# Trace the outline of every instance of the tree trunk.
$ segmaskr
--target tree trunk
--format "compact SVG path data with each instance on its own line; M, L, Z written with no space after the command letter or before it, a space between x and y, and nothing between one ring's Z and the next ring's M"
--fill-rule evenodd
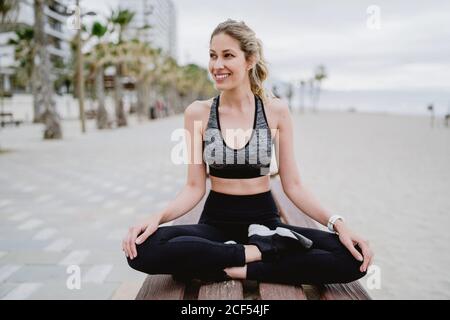
M171 106L172 106L172 110L173 110L175 114L179 113L179 105L177 99L177 94L176 90L174 86L170 86L168 90L168 101Z
M105 107L105 103L104 82L104 76L103 67L100 66L97 70L96 73L95 83L97 103L98 103L97 108L97 129L105 129L110 128L107 111Z
M118 127L125 126L127 126L127 121L125 113L123 104L122 91L122 85L120 75L120 65L117 65L116 70L114 81L115 87L115 110L116 122Z
M146 89L145 91L146 85L145 80L141 79L139 80L138 80L136 84L137 94L137 112L138 120L141 121L146 118L146 100L147 102L146 95Z
M320 100L321 86L321 81L318 81L317 83L317 87L315 101L315 109L317 113L319 101Z
M50 69L51 67L49 55L46 45L47 45L46 36L44 32L44 0L34 0L35 28L36 52L35 60L36 76L36 93L35 97L38 111L44 110L38 115L38 119L42 119L45 126L44 133L44 139L62 139L62 133L59 116L55 110L55 102L53 99L53 83L51 80Z
M42 112L43 111L39 109L39 106L37 96L37 90L36 71L34 65L33 67L33 71L31 77L31 91L33 99L33 123L39 123L43 122L40 116Z

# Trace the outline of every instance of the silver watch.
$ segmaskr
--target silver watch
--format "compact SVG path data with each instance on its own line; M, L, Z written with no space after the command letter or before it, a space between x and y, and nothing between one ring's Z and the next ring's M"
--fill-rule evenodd
M334 215L329 218L327 225L329 231L332 232L336 233L336 231L334 229L334 225L336 221L340 219L340 220L344 222L344 218L342 216L338 215Z

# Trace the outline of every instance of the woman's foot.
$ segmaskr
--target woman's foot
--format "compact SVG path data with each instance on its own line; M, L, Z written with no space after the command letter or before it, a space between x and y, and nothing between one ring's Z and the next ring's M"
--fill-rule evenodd
M260 261L262 258L261 252L256 245L244 245L245 251L245 263L247 263L256 261ZM236 244L238 243L233 240L230 240L223 243L227 244Z
M298 249L309 249L313 244L311 240L292 230L282 227L278 227L274 230L269 229L267 226L258 224L251 224L248 230L249 244L257 246L262 256L262 261L273 261L279 258L280 253L289 249L297 248Z
M232 278L233 279L246 279L247 273L247 265L244 266L234 267L225 268L224 270L228 276Z
M258 247L255 245L244 245L245 251L245 262L247 263L251 262L258 261L262 260L262 254Z

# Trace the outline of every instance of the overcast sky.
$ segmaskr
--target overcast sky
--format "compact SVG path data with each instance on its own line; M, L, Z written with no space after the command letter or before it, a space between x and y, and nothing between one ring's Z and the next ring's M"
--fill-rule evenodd
M208 51L210 34L217 24L229 18L245 21L256 33L263 43L271 74L276 78L289 81L310 77L318 64L324 64L330 76L324 83L324 88L337 90L374 89L424 89L449 90L450 86L450 0L418 1L380 1L352 0L342 1L260 0L174 0L177 11L178 23L178 56L180 64L193 62L206 67L209 59ZM92 9L107 13L109 7L116 7L120 1L116 0L83 1L87 9ZM370 5L376 5L379 10L379 20L375 11L367 12ZM379 29L375 28L379 21Z

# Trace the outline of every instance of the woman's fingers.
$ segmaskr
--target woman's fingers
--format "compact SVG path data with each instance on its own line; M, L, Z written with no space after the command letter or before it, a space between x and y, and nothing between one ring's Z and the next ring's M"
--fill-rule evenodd
M351 253L357 260L362 262L363 260L363 256L358 252L354 246L352 241L350 240L351 241L346 241L344 244Z
M150 234L150 229L148 226L143 233L138 237L137 238L135 242L136 244L140 244L144 242L150 235L151 233Z
M132 259L132 253L130 245L130 239L131 233L129 232L126 239L126 249L128 258Z
M368 268L372 265L373 257L373 253L370 258L368 263L366 271L367 269L368 271Z
M133 259L137 256L136 241L139 234L142 230L146 228L145 226L140 226L138 227L130 227L126 236L122 242L122 248L127 258Z
M140 244L144 242L151 234L153 234L156 229L151 225L147 225L143 233L136 239L136 244Z
M127 258L128 256L128 254L126 246L126 239L125 237L122 241L122 249L124 252L126 256Z
M139 232L141 231L137 228L132 228L129 240L129 245L131 252L131 259L134 259L137 255L136 244L135 242Z
M369 246L368 241L356 236L347 235L341 234L340 239L344 245L358 261L363 262L360 266L360 272L366 272L372 261L373 257L373 253ZM354 247L358 244L361 253Z
M368 267L371 260L372 255L371 251L369 247L365 241L358 242L364 257L364 261L360 268L361 272L366 272Z

